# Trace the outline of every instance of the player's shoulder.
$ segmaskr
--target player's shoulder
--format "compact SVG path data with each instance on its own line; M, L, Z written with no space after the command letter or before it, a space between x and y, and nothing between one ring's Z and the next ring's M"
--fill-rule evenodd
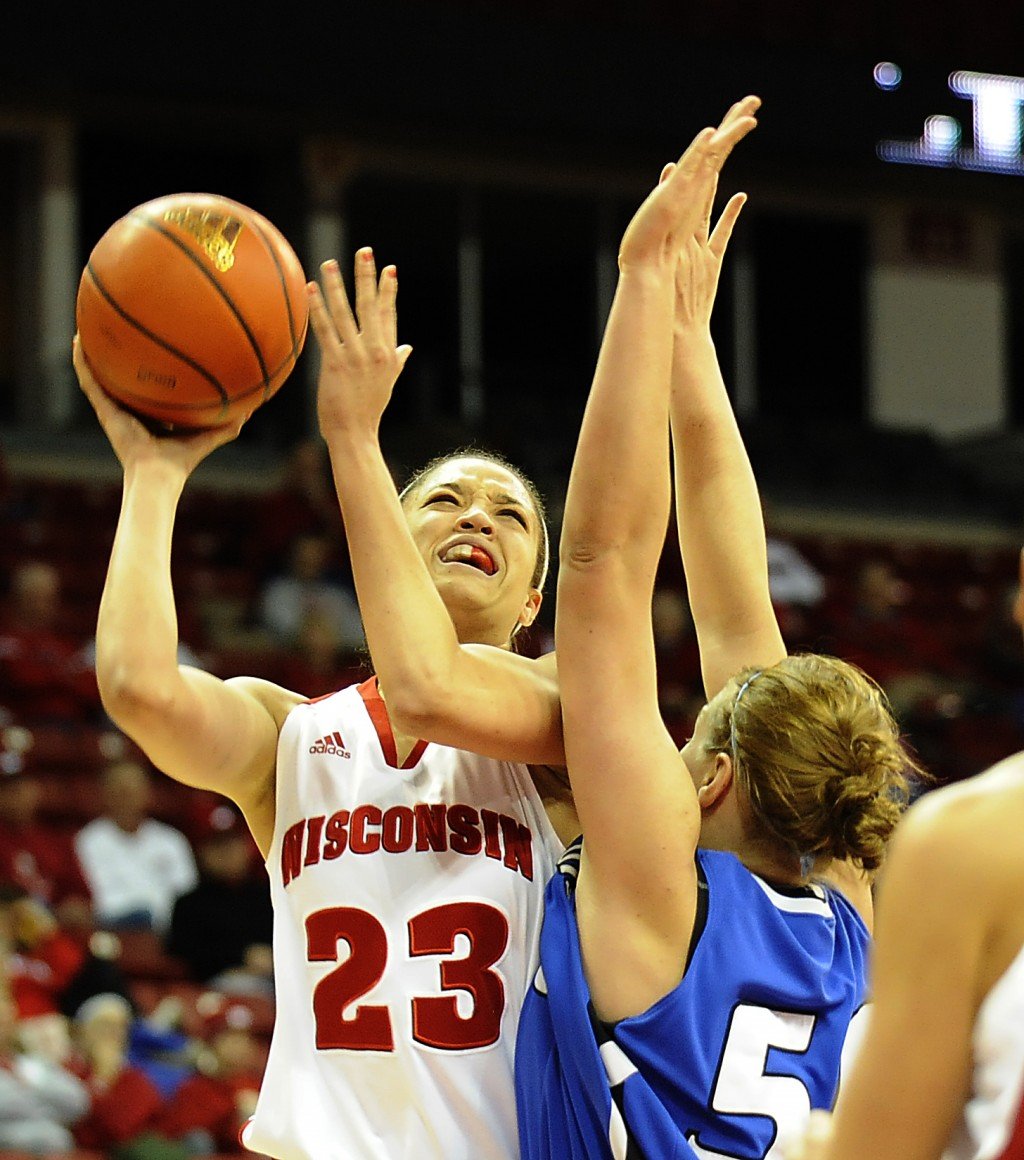
M880 882L880 890L889 882L907 899L943 896L951 908L961 903L975 913L987 898L998 899L993 889L1007 878L1007 871L1024 864L1024 846L1018 838L1024 823L1024 755L1016 754L983 773L959 783L931 790L912 804L897 828Z
M226 679L225 683L244 692L268 705L286 704L291 706L309 700L304 695L288 689L264 678L249 676L235 676Z
M956 863L969 856L981 853L1005 836L1019 835L1021 823L1024 819L1024 753L1016 753L972 778L927 792L910 807L897 830L893 849L902 849L904 858L920 859L941 853L947 861Z
M245 676L230 678L227 683L245 693L261 704L275 720L279 729L290 714L297 708L313 705L352 691L357 686L350 686L323 696L311 697L285 688L267 679Z

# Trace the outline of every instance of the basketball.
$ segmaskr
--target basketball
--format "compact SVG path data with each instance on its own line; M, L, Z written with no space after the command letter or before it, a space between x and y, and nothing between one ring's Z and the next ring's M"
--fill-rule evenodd
M110 227L96 243L80 280L75 316L83 352L102 389L128 409L165 430L217 427L247 415L273 396L292 371L305 341L308 312L303 268L288 241L270 221L245 205L214 194L182 193L153 200L136 207Z

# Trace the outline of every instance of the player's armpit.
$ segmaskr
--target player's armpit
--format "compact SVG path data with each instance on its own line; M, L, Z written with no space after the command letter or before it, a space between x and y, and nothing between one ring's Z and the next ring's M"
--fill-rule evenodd
M543 765L564 765L558 681L553 659L536 660L487 645L469 644L460 646L450 668L434 684L428 696L421 688L412 698L404 689L381 688L394 726L403 733L497 759Z
M273 781L279 728L288 711L303 698L263 681L239 678L226 682L203 671L181 665L173 685L161 699L124 697L109 709L116 723L138 744L157 768L183 784L224 794L238 803L247 814L264 798Z

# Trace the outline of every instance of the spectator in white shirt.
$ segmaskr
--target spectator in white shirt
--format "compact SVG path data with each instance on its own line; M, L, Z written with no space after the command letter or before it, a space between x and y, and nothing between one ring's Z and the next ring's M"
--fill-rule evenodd
M282 571L269 579L262 588L259 612L261 623L279 645L293 646L298 642L304 621L315 615L330 626L339 649L347 653L359 649L364 641L361 618L354 592L332 568L332 541L324 534L309 532L297 536L290 548Z
M75 837L76 850L92 894L97 924L110 929L151 929L160 934L166 930L175 899L195 886L198 876L194 854L188 839L177 829L150 816L153 795L148 771L136 761L117 761L106 768L101 775L104 813L84 826Z

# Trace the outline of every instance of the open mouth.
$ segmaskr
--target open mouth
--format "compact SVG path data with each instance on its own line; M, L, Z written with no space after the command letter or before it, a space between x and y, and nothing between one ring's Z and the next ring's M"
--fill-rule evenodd
M443 563L456 563L473 567L489 576L493 576L497 570L497 566L493 557L484 549L477 545L467 543L455 544L446 550L441 557Z

